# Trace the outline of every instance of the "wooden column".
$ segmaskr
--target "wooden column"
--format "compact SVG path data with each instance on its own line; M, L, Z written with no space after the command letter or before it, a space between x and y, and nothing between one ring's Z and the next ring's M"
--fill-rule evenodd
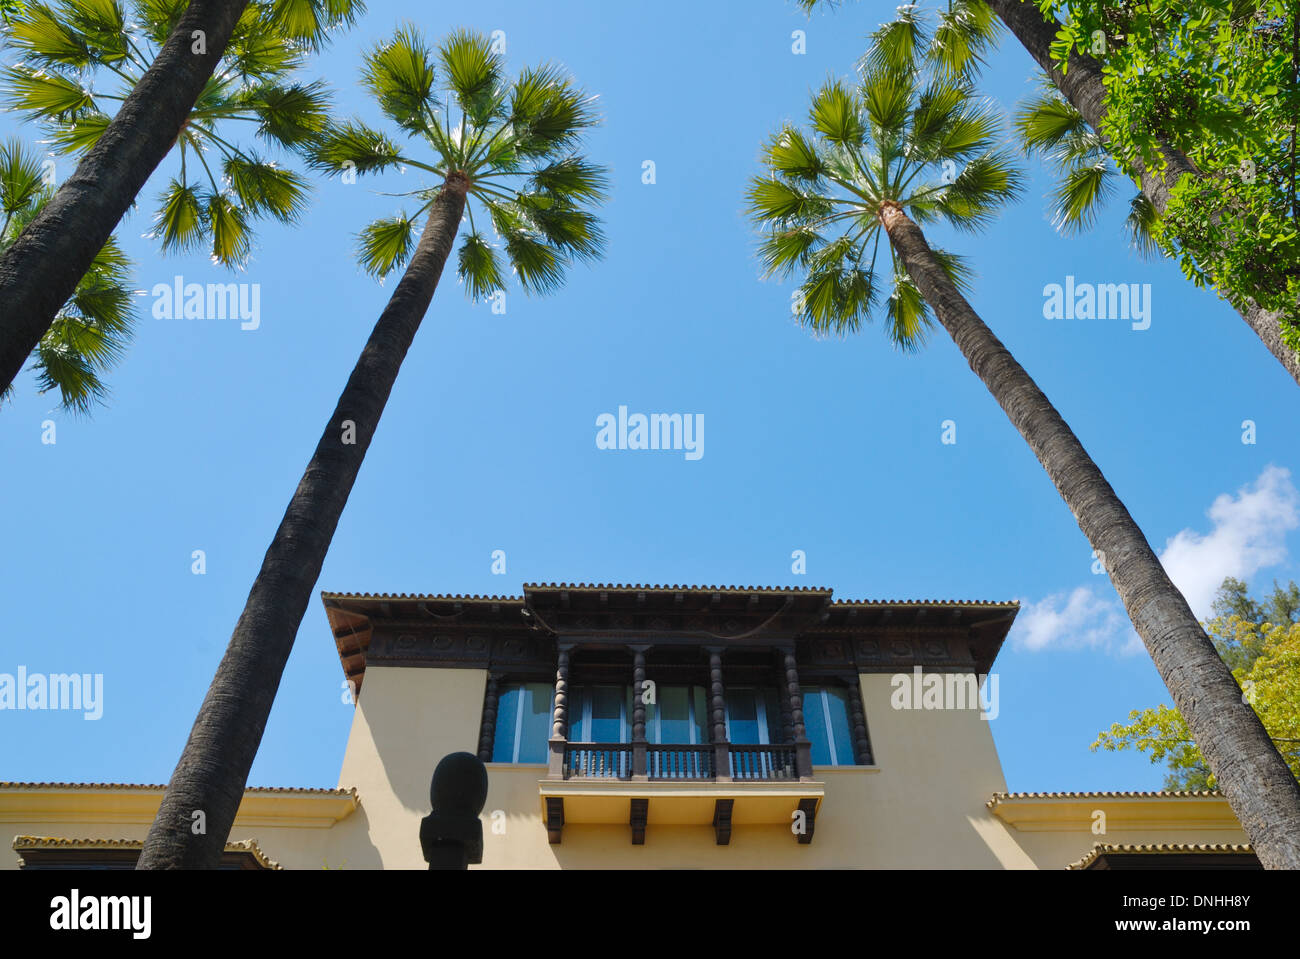
M850 721L852 725L852 731L855 763L869 765L873 762L868 738L865 714L861 695L859 675L855 672L852 676L845 678L847 684L850 703Z
M715 780L721 782L729 782L731 778L729 745L726 734L725 717L725 697L723 681L721 648L709 648L710 676L710 700L712 724L712 736Z
M488 674L481 724L478 752L478 758L484 762L491 762L494 749L495 728L498 708L499 686L501 674L493 672Z
M566 742L570 651L570 647L561 647L558 652L552 732L549 742L550 749L548 775L550 779L564 779L563 767Z
M784 666L794 739L796 773L801 781L810 781L813 777L811 758L811 744L806 735L801 693L795 653L793 648L783 651Z
M649 646L633 646L633 678L632 753L632 775L634 780L644 780L648 779L646 724L647 712L643 694L646 680L646 654Z

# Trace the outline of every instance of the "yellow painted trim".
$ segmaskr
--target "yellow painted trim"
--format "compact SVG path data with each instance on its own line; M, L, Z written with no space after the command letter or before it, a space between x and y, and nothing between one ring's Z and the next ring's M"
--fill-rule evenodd
M1079 795L1006 797L988 804L996 818L1023 832L1091 832L1097 819L1095 812L1104 812L1107 831L1127 829L1160 830L1240 830L1241 826L1225 799L1216 795L1148 796L1123 796L1100 794L1092 797Z
M732 825L777 824L789 825L801 799L817 800L816 814L825 795L825 782L770 783L766 782L701 783L554 781L539 781L539 804L544 822L546 797L564 798L564 824L599 823L628 823L631 798L649 799L647 823L651 825L712 824L716 799L734 799Z
M0 822L150 824L155 817L163 796L164 789L114 788L66 788L0 790ZM360 804L354 791L343 795L300 793L269 793L246 792L235 820L235 827L329 828L349 816Z

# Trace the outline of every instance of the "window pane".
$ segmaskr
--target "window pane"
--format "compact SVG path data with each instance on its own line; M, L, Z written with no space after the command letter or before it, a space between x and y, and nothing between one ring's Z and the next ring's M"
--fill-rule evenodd
M804 686L800 688L803 695L803 710L806 735L811 743L811 760L814 766L832 766L832 759L826 725L823 698L820 687Z
M725 697L728 715L729 737L730 742L736 744L756 744L760 743L756 700L754 689L737 688L727 690Z
M767 687L761 690L766 716L768 736L767 742L772 744L784 742L785 738L782 733L782 721L777 692L774 688Z
M709 728L710 724L707 701L703 687L693 685L691 689L694 702L694 710L696 734L695 744L706 744L710 742Z
M524 763L545 763L548 757L548 744L552 714L551 709L553 689L548 683L531 683L524 686L524 706L520 741L517 762Z
M827 687L825 691L826 702L831 718L831 727L838 765L854 765L851 724L849 718L849 702L847 689L839 687Z
M569 742L584 742L589 741L586 737L586 729L583 722L584 712L585 688L581 686L570 686L568 698L568 729L566 737Z
M599 743L616 743L623 742L622 710L626 687L615 686L592 686L588 691L591 703L591 720L589 734L589 741Z
M519 685L505 685L499 693L492 762L514 762L515 729L521 689Z
M688 699L689 687L679 686L663 686L658 689L660 720L659 738L652 738L654 742L679 745L690 743L690 721Z

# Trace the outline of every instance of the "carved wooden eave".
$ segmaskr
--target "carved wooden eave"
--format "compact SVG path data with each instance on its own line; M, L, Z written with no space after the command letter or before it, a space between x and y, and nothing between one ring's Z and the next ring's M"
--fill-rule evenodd
M830 588L788 587L582 584L525 584L520 596L321 594L346 679L359 691L367 665L480 668L519 678L552 679L558 646L589 651L626 651L629 646L719 648L734 656L745 650L757 655L795 648L800 670L809 675L907 671L915 666L934 671L988 672L1019 608L1017 603L917 600L895 601L834 601Z

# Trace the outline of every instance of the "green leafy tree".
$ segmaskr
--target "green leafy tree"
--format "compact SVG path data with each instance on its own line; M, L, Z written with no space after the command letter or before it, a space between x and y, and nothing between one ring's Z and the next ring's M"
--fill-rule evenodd
M88 413L94 404L103 401L108 392L102 376L121 356L132 333L134 316L129 278L130 264L113 237L101 250L29 358L41 393L58 390L63 408L74 413ZM53 191L46 185L40 160L16 139L0 144L0 253L7 249L49 200ZM3 395L11 396L12 386Z
M1174 699L1203 744L1207 758L1265 865L1300 867L1300 792L1255 713L1241 702L1238 686L1130 514L1057 410L962 295L970 271L953 254L930 247L921 226L936 221L964 232L978 230L1017 192L1022 178L1007 152L997 147L997 113L959 79L921 76L927 47L918 40L907 58L892 50L870 50L858 82L828 81L812 99L808 130L786 125L767 145L762 156L769 173L753 178L748 194L750 214L762 232L760 256L768 275L804 277L796 298L802 321L817 332L856 332L882 297L880 240L887 242L892 270L884 310L887 335L904 350L920 344L933 313L1037 456L1094 549L1106 558L1107 572Z
M233 157L240 189L216 190L217 170L209 177L189 169L165 195L174 202L157 223L168 246L188 245L210 235L214 250L234 263L244 255L249 216L284 216L293 208L292 189L258 159L219 126L224 105L232 117L256 119L265 137L277 142L297 141L299 126L310 121L319 89L276 85L277 70L324 43L331 27L351 22L364 8L358 0L137 0L129 25L123 0L59 0L40 9L27 2L5 35L24 57L8 80L25 112L45 118L75 153L91 142L74 171L13 244L0 255L0 391L9 385L160 163L183 141L192 160L223 138L231 145L215 151L225 160ZM227 68L242 61L254 71L232 76ZM97 76L119 81L107 90L99 89ZM194 122L199 101L208 113ZM204 203L205 192L226 197ZM287 98L276 98L275 90L293 91Z
M1173 186L1168 207L1155 222L1156 240L1178 257L1186 275L1199 284L1210 283L1234 303L1250 301L1284 314L1283 336L1292 350L1300 348L1300 207L1296 197L1296 126L1300 108L1295 72L1300 53L1296 4L1286 0L1152 0L1139 4L1107 0L1038 0L1044 14L1063 18L1052 53L1067 70L1071 52L1085 53L1101 63L1108 108L1098 131L1125 171L1165 167L1165 147L1184 155L1202 175L1182 178Z
M1297 620L1300 590L1293 581L1285 590L1274 584L1273 594L1260 603L1247 596L1243 582L1229 577L1221 587L1215 605L1216 616L1206 626L1219 652L1242 687L1244 700L1252 706L1294 775L1300 778L1300 624ZM1168 769L1164 788L1176 790L1204 790L1216 788L1218 781L1196 744L1185 720L1177 709L1163 704L1129 713L1128 723L1116 723L1100 733L1090 748L1111 751L1137 750L1148 755L1152 763L1164 763Z
M416 29L407 27L366 55L362 80L405 141L403 146L357 119L332 124L313 146L313 163L328 172L370 174L403 166L420 172L429 182L409 194L418 205L414 212L376 221L360 232L358 256L363 268L380 277L406 266L349 379L273 539L145 843L139 868L213 867L218 863L298 628L334 532L407 351L430 304L464 219L470 224L457 253L456 270L468 296L477 300L504 290L512 273L526 294L558 290L570 265L599 256L604 240L593 208L605 199L608 176L580 153L587 131L597 123L594 102L557 66L530 67L509 78L503 59L484 36L462 31L450 35L432 52ZM206 810L206 834L191 834L189 810Z

